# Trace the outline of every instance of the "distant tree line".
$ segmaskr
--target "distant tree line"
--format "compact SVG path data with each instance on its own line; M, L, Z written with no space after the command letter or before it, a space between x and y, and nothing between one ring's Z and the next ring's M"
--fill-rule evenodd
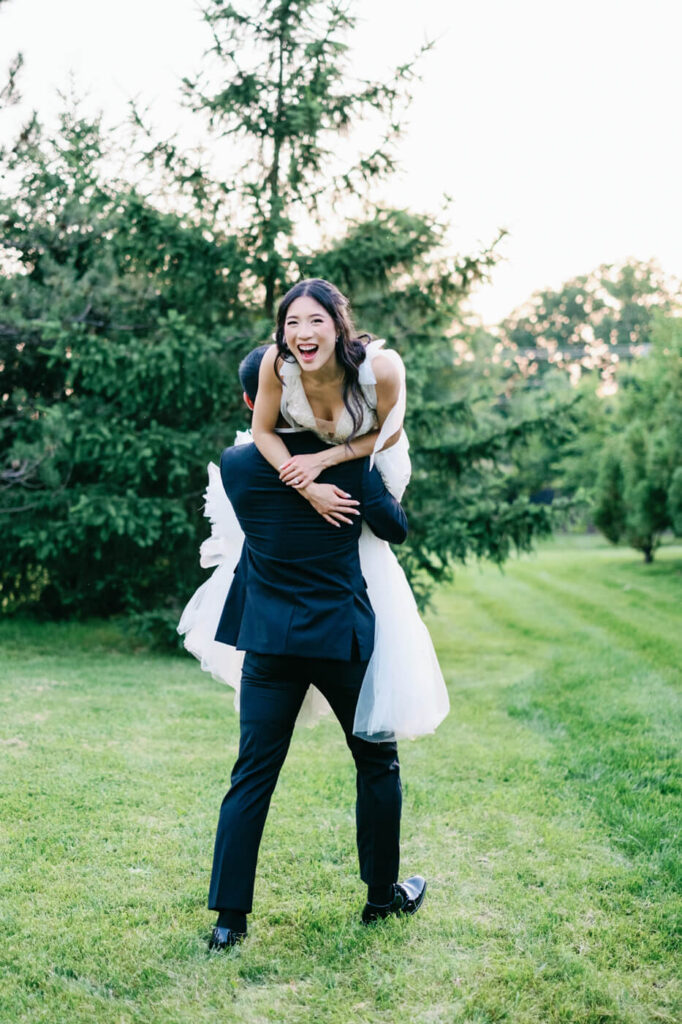
M473 354L480 374L505 386L505 400L518 405L529 391L575 396L573 410L575 429L572 436L557 444L546 434L538 434L513 452L519 483L539 500L582 498L586 512L583 520L596 526L613 543L624 541L651 560L665 533L682 534L682 446L682 377L681 373L682 293L679 283L666 278L657 264L631 261L621 265L603 267L568 282L555 292L549 289L534 294L524 306L503 321L494 333L475 329L459 338L459 352Z

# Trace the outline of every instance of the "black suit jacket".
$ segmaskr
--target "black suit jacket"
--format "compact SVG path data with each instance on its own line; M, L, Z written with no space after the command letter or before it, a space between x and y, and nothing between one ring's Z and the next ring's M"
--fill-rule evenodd
M326 470L318 478L319 482L334 483L360 501L361 516L353 517L352 525L330 526L296 490L281 483L277 473L252 444L225 449L221 459L221 479L245 535L245 543L216 633L216 640L257 653L352 660L354 636L362 659L370 658L374 639L374 617L359 563L358 542L363 516L378 536L393 543L401 543L407 535L407 520L400 504L388 493L376 469L370 471L368 458L349 461ZM304 432L287 434L286 443L292 455L318 451L325 447L315 434Z

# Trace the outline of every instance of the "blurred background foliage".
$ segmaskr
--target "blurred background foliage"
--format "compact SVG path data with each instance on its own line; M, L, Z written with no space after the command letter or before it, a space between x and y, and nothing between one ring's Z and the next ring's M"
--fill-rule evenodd
M5 613L26 609L52 616L134 614L144 628L170 635L184 602L201 581L197 549L208 528L201 516L207 465L247 422L235 371L242 355L271 336L277 298L301 276L326 276L351 297L358 328L385 338L405 359L409 390L407 422L414 472L405 502L412 531L400 554L421 604L456 561L479 556L501 563L514 549L525 550L570 514L616 541L624 539L651 558L665 530L682 531L681 402L679 292L652 263L601 268L554 291L543 291L491 332L467 315L466 298L496 264L498 239L476 254L452 257L445 246L446 221L430 213L388 208L366 197L396 167L395 147L421 54L398 69L389 82L349 81L345 58L355 19L325 0L266 1L258 18L217 0L209 0L203 12L213 42L200 77L184 80L184 99L216 144L228 144L237 159L229 180L217 175L206 152L183 151L177 139L157 139L137 108L128 126L109 130L66 98L59 124L48 130L34 113L15 141L0 152L0 519L1 525L0 602ZM337 143L369 116L380 122L375 149L343 163ZM15 102L21 60L16 58L0 102ZM318 244L301 243L305 223L317 225ZM362 216L338 213L361 197Z

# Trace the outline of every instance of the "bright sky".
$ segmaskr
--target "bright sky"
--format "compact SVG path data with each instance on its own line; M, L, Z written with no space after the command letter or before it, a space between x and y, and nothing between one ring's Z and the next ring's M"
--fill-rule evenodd
M424 58L399 155L403 172L381 188L386 201L416 210L439 211L444 193L455 199L451 210L453 250L466 253L491 240L502 225L512 233L502 248L506 260L471 302L487 323L494 323L540 288L556 286L605 262L657 258L666 272L682 278L682 134L679 127L682 95L682 3L678 0L476 0L424 0L403 5L396 0L361 0L355 5L361 21L351 40L355 72L382 79L391 67L408 59L425 39L437 39L436 48ZM20 83L27 109L35 107L48 121L58 107L55 90L68 88L69 71L110 123L123 118L129 96L151 105L155 123L168 134L186 115L179 113L179 80L197 69L209 41L196 0L117 0L116 4L84 0L10 0L0 6L0 81L13 54L22 49L26 62ZM0 114L0 131L7 142L16 124L16 112Z

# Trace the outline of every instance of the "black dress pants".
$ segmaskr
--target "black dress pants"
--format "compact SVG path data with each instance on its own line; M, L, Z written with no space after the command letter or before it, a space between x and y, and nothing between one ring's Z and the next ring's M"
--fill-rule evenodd
M371 743L353 736L352 730L356 706L367 662L246 653L244 661L240 698L240 751L232 772L230 788L222 803L217 830L208 905L210 909L231 908L251 913L258 852L271 797L288 750L296 718L309 685L314 682L328 700L343 729L357 768L356 828L361 879L369 886L389 885L397 880L399 863L399 834L402 794L396 742Z

